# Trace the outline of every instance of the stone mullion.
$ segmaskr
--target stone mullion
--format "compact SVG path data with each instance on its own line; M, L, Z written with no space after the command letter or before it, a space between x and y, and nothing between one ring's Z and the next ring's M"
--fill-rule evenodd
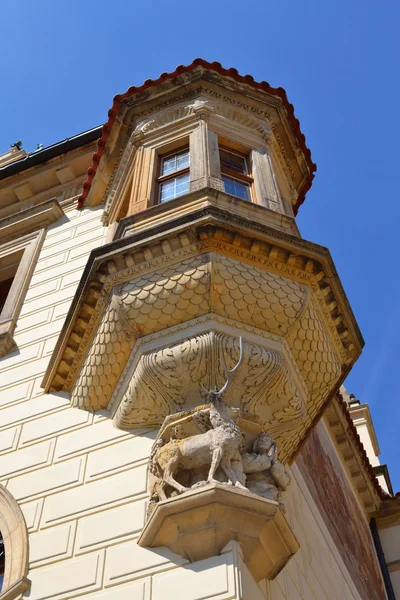
M207 120L202 112L198 125L190 135L190 191L195 191L205 187L209 187L223 191L223 186L220 167L218 142L218 138L215 132L209 130Z
M136 152L136 162L134 170L129 208L128 214L133 214L149 207L152 188L152 153L150 149L140 145Z
M258 203L270 209L280 213L285 213L282 200L279 193L276 180L271 158L267 147L261 147L253 150L251 154L252 170Z

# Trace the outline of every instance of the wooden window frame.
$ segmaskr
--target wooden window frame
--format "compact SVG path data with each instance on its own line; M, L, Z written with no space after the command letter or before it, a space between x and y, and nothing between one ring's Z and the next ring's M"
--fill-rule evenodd
M190 177L190 149L189 145L185 145L167 153L159 155L158 159L157 174L158 172L157 183L157 204L163 204L170 201L170 200L162 202L161 199L161 190L162 184L169 180L174 179L188 173ZM177 155L186 151L188 151L189 155L189 164L188 166L173 172L166 175L161 175L162 169L163 160L170 156ZM180 196L170 199L173 200Z
M233 170L223 166L220 159L221 177L225 175L225 176L231 179L234 179L240 182L248 185L250 193L250 198L245 201L254 202L254 178L250 175L250 171L249 166L250 166L249 155L232 149L221 144L219 144L219 149L230 153L240 157L244 159L244 163L246 168L246 174Z

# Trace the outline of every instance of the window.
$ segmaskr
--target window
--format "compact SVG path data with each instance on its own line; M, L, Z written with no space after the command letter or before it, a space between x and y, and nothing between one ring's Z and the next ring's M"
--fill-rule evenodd
M30 586L30 582L26 577L29 566L28 554L29 550L28 539L28 534L23 514L18 504L9 492L0 485L0 594L2 598L21 598L23 594Z
M227 193L240 198L251 201L251 187L253 180L249 175L248 168L247 157L243 155L221 147L219 148L221 171L222 179L224 184L224 188Z
M14 279L13 277L0 282L0 315L2 311L6 301L7 297Z
M0 319L8 297L20 263L23 255L23 250L12 252L0 258Z
M13 349L15 345L13 336L21 306L36 262L45 233L41 230L23 237L15 239L0 246L0 359Z
M189 149L185 149L162 157L160 162L159 187L159 202L162 203L176 198L189 192L190 173L189 175L190 160Z

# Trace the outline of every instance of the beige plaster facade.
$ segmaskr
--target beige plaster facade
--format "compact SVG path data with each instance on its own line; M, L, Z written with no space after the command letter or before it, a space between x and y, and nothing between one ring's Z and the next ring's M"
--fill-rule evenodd
M202 62L125 96L114 109L115 119L101 132L99 128L34 155L7 152L0 164L0 271L17 261L17 271L0 319L0 527L5 549L5 573L0 598L119 600L217 599L222 600L357 600L399 597L399 509L397 500L381 488L371 467L377 467L379 450L367 408L356 413L337 392L364 344L327 249L301 239L293 216L312 177L312 162L302 136L279 92ZM223 387L223 363L231 370L237 362L239 338L243 360L222 400L245 438L248 454L259 432L271 433L292 482L283 494L286 508L224 481L170 496L150 512L149 464L161 432L181 414L189 422L196 410L209 411L210 402L203 388ZM190 151L190 185L186 194L164 203L158 203L158 168L163 156L184 147ZM251 202L226 193L219 157L219 146L245 157L251 167ZM387 591L369 526L372 517L378 526L395 597ZM329 489L341 490L343 505L318 494L317 477ZM340 534L350 522L352 539ZM201 432L189 430L200 441Z

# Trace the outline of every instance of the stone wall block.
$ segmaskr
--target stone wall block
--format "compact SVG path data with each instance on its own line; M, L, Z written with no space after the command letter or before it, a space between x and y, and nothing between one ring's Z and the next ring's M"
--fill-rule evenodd
M62 436L58 439L55 454L55 461L64 460L78 454L83 453L112 444L116 441L123 438L127 438L132 435L128 432L117 429L108 418L95 424L91 427L87 428L84 436L79 430ZM75 408L70 409L79 413Z
M136 436L132 433L128 439L103 449L91 452L88 457L88 462L86 472L86 481L90 481L97 478L110 474L113 472L128 468L139 462L143 462L147 463L151 450L156 432L151 435Z
M153 581L152 600L172 600L179 597L180 593L185 590L185 600L204 600L214 598L218 598L218 600L225 600L239 598L236 591L233 560L232 553L227 553L222 555L187 565L181 568L154 576ZM255 597L250 600L256 600Z
M9 490L17 500L22 500L41 495L47 495L55 492L62 488L69 487L81 483L84 475L85 458L79 458L64 462L63 464L47 467L42 469L38 472L34 472L21 475L10 480L8 487ZM45 500L50 501L51 496Z
M30 596L30 600L44 600L48 598L55 598L59 600L89 593L101 587L101 582L104 556L104 552L97 552L77 558L66 560L54 565L39 568L31 571L30 575L32 582Z
M20 507L23 513L28 531L33 532L37 530L39 526L40 517L43 505L43 499L36 500L20 504Z
M11 453L0 456L0 478L8 477L18 475L23 472L45 466L51 463L55 442L53 441L48 441L36 445L30 449L25 449L15 453Z
M25 446L39 441L48 437L55 437L72 429L80 428L91 423L93 419L93 415L85 412L76 410L69 407L66 409L24 424L22 429L22 433L20 441L20 446Z
M146 502L145 500L140 500L116 508L105 510L90 516L79 519L76 540L75 553L78 554L96 549L104 545L109 546L121 541L129 536L138 535L144 525Z
M147 575L159 572L177 565L181 565L187 562L181 557L173 553L168 549L164 547L153 549L143 548L137 545L136 541L129 541L107 549L106 558L104 584L106 587L142 577L143 575ZM162 600L169 598L166 594Z
M42 518L42 527L47 527L59 522L71 520L78 516L95 512L117 504L125 503L129 500L147 496L146 485L146 467L142 466L102 479L71 490L64 491L46 498ZM67 462L81 461L83 459L75 459ZM62 463L56 467L64 466L69 463Z
M29 544L30 550L29 554L30 568L35 567L67 558L71 557L73 548L76 525L76 522L72 522L32 534L29 539Z

